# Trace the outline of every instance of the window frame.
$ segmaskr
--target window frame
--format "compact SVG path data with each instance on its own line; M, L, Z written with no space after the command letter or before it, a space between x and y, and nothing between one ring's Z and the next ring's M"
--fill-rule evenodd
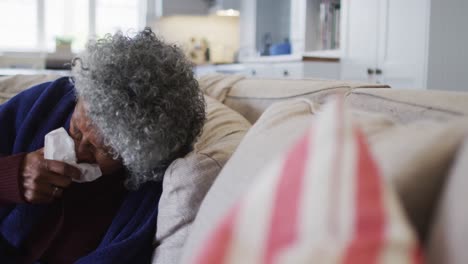
M36 19L36 37L37 43L34 48L19 49L5 48L6 49L0 48L0 54L4 52L50 52L47 48L46 34L46 25L45 21L46 5L45 7L46 1L44 0L36 0L36 10L37 14ZM97 0L88 0L88 38L92 38L96 37L96 14ZM147 13L148 7L148 3L155 0L138 0L138 30L143 29L147 24Z

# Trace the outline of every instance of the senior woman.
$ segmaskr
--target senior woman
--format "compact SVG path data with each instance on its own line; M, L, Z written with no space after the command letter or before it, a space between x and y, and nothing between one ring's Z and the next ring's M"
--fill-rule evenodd
M204 123L205 117L205 103L192 72L191 65L178 48L164 43L148 28L131 38L120 33L87 43L87 50L72 62L72 78L61 78L53 82L41 84L24 91L0 107L0 234L0 263L144 263L150 261L162 178L165 170L172 160L189 152ZM59 161L44 159L44 135L63 126L74 142L77 162L97 164L104 175L92 182L80 183L72 181L80 178L82 172L75 166Z

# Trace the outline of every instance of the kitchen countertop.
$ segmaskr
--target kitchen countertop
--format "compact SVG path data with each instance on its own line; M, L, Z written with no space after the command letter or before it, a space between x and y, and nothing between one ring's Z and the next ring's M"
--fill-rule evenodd
M295 55L287 54L289 55L285 55L265 56L260 56L244 58L241 61L241 63L257 63L278 62L295 62L302 61L302 55Z
M301 54L275 55L277 56L261 56L245 58L241 60L241 63L254 63L283 62L291 62L310 61L333 62L340 62L341 54L340 50L324 50L322 51L305 52Z

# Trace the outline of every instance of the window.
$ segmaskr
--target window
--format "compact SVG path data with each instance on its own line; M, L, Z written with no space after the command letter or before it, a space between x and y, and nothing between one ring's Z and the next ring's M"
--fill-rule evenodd
M71 39L72 41L72 49L76 51L83 48L89 35L89 0L45 0L45 41L47 50L52 51L55 49L55 42L56 38Z
M146 0L0 0L0 51L45 51L54 52L56 38L72 40L72 51L77 52L83 49L87 40L94 35L101 37L108 33L113 33L118 30L125 32L142 29L144 24Z
M138 28L138 1L118 0L96 0L96 35L100 37L104 36L106 33L113 32L120 30L123 32L127 32L129 30L134 30Z
M30 50L38 48L38 33L36 25L37 23L37 0L0 0L0 50Z

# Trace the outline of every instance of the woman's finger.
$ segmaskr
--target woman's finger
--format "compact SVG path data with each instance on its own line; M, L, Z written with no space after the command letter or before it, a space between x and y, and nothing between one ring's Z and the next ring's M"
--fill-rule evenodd
M72 180L70 177L58 174L50 170L47 170L47 168L42 168L40 174L40 175L36 180L37 182L51 185L56 186L61 188L65 188L69 187L72 182Z
M34 192L32 193L43 195L41 196L49 197L49 200L52 200L54 198L58 198L62 197L63 193L63 188L56 186L46 182L42 182L27 181L24 185L25 190L28 190Z
M24 195L25 199L29 202L35 204L50 203L52 200L53 202L53 197L49 195L39 192L33 190L27 189L26 191L25 189Z
M58 174L63 176L67 176L73 179L80 179L81 175L81 171L77 168L71 165L64 162L52 160L44 160L44 164L47 169Z

